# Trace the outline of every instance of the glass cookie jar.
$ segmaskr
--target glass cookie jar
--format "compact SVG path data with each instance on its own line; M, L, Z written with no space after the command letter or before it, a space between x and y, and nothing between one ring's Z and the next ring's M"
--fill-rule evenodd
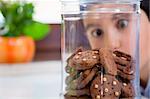
M62 40L61 44L62 60L62 95L63 99L120 99L124 98L129 99L136 99L140 98L139 77L139 17L140 1L134 0L62 0L62 32L61 36Z

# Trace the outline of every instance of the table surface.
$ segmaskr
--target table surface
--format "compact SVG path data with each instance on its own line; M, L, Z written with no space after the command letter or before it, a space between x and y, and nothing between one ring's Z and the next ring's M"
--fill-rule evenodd
M62 99L64 98L60 98L61 88L61 83L62 85L61 78L61 62L59 61L43 61L41 62L35 62L24 64L4 64L0 64L0 99ZM148 99L143 97L142 97L142 99Z
M41 62L36 62L24 64L2 64L0 66L0 99L60 99L59 94L60 96L61 88L61 62L59 61L45 61Z

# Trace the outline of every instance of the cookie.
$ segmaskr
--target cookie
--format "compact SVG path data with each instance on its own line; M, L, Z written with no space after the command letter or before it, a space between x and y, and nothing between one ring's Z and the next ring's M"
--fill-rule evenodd
M118 64L125 66L131 63L129 62L131 61L129 61L122 59L119 57L114 56L114 59L117 65Z
M67 92L65 96L65 99L132 99L135 95L134 88L131 83L131 81L136 77L134 76L135 70L135 63L130 55L127 54L120 51L114 51L114 52L108 49L104 48L94 50L90 50L84 51L80 48L68 58L67 62L66 71L69 75L66 78L66 86L67 84L66 90Z
M77 70L84 70L88 69L93 68L95 64L99 63L99 52L96 50L88 50L86 51L76 53L73 57L71 57L68 61L68 65L76 69Z
M70 74L75 72L77 71L73 68L67 65L65 68L66 73Z
M66 68L65 68L67 73L70 74L66 77L65 82L68 86L69 83L72 83L70 82L78 78L81 72L82 71L78 71L73 68L69 67L71 66L66 66Z
M75 76L79 75L82 71L76 70L73 68L69 66L66 66L65 70L66 68L66 73L67 73L71 76Z
M131 56L122 52L118 51L114 51L114 55L113 53L114 57L114 59L117 65L118 71L118 76L119 74L122 78L130 80L134 79L134 75L133 75L135 71L135 65L133 60Z
M97 72L99 70L95 67L92 69L86 70L83 72L81 72L79 77L71 82L67 87L69 88L67 89L81 89L85 87L93 78Z
M69 85L72 81L76 79L80 76L80 72L76 72L76 73L68 75L65 80L66 85Z
M132 61L129 65L125 66L127 67L123 69L123 72L130 75L134 75L135 71L135 63Z
M110 75L98 75L92 82L90 89L91 94L92 98L93 99L119 99L121 92L121 85L120 83L114 76Z
M122 83L122 91L121 89L122 92L121 97L124 98L134 97L135 95L135 93L133 85L130 83L126 84L128 83Z
M101 48L99 51L100 55L100 62L105 69L105 72L112 75L117 75L117 66L115 62L111 51L105 48Z
M126 80L130 80L129 81L134 79L136 77L134 75L130 75L123 72L119 70L117 71L118 75L119 76L124 79Z
M127 61L131 61L131 56L130 55L120 51L117 50L113 52L114 56L121 57L119 58L123 59Z
M76 97L78 96L74 96L66 95L65 93L64 98L65 99L93 99L89 96L82 96Z
M70 96L74 96L79 97L85 95L86 95L90 96L90 92L89 88L83 88L85 89L75 90L71 89L67 90L67 91L66 95Z
M119 70L128 75L133 75L135 71L134 67L136 66L131 65L133 66L130 65L124 66L117 64L117 66L118 70Z
M67 63L69 63L70 59L71 59L78 53L82 52L84 50L82 49L84 48L80 47L77 49L76 50L73 54L72 52L71 56L67 59Z

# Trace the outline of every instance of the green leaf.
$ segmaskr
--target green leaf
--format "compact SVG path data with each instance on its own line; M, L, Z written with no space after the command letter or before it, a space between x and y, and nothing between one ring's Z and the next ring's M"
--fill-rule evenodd
M27 24L29 25L25 26L23 31L25 35L30 36L35 40L41 40L45 37L46 37L48 33L50 30L50 29L48 25L37 22L33 22L32 24Z
M11 2L3 0L0 0L0 10L3 15L5 19L4 27L7 27L8 31L2 36L12 37L13 35L13 37L25 35L30 36L35 40L41 40L48 34L50 27L48 25L33 21L34 5L32 3L24 2L26 1L22 2L17 1L15 2L16 1Z

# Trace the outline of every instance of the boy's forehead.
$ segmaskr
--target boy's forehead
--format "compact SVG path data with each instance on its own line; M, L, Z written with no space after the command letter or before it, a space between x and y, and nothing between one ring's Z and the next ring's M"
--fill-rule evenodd
M100 19L102 18L103 20L103 17L108 18L114 18L112 19L119 17L127 17L129 15L133 14L133 12L134 8L132 6L128 5L111 4L93 4L88 6L87 7L87 13L84 13L82 14L84 19L89 19L87 18L96 19Z
M134 11L134 9L133 5L131 5L123 4L125 5L121 4L88 4L90 5L86 5L86 10L91 11L99 11L108 10L109 12L110 9L115 10L113 9L118 10L130 11Z
M93 21L96 20L94 21L101 20L105 20L109 19L110 20L114 20L124 18L132 18L130 17L134 15L131 13L89 13L83 16L83 21L89 20Z

